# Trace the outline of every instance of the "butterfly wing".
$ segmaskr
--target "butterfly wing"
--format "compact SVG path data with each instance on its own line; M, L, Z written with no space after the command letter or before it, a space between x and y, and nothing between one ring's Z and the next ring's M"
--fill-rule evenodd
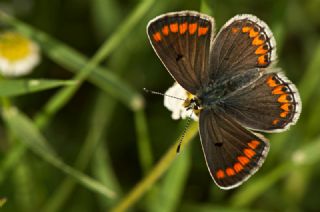
M228 115L221 111L216 111L212 109L208 109L201 111L199 125L201 142L207 165L210 173L216 184L223 189L230 189L240 185L259 169L264 161L269 149L269 143L262 135L254 134L243 127Z
M233 76L242 74L249 70L255 69L258 71L263 71L263 68L269 67L272 62L275 61L276 57L275 41L272 33L267 25L255 16L245 14L243 15L238 15L229 20L221 29L214 40L210 56L210 62L211 80L216 81L228 79Z
M281 73L273 73L269 74L266 74L251 85L235 93L225 100L225 111L233 117L239 122L249 128L261 131L276 132L284 131L290 126L296 123L300 115L301 109L301 102L299 94L295 86Z
M172 76L181 86L192 94L196 94L202 84L204 84L208 79L208 64L211 41L214 27L214 20L209 16L197 12L189 11L183 11L181 12L168 13L157 17L149 22L147 29L147 33L150 41L156 53L166 68Z

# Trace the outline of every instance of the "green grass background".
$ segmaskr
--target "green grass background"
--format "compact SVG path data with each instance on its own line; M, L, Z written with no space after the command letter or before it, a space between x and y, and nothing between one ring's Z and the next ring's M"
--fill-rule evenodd
M0 5L0 30L9 29L15 30L35 40L42 49L42 61L32 74L18 80L0 79L1 109L0 140L0 211L196 211L320 211L319 195L320 183L320 120L320 0L275 0L265 1L211 0L173 1L139 0L56 0L52 1L32 0L1 0ZM266 22L274 33L277 43L279 65L299 89L303 103L301 118L289 131L279 134L267 135L271 143L270 153L260 171L239 188L229 191L220 190L213 182L207 170L197 134L197 123L193 123L186 135L181 153L176 155L176 143L186 123L172 120L169 112L163 107L163 98L143 93L143 87L164 92L173 82L150 46L145 30L147 22L156 16L166 12L186 9L201 11L214 16L218 30L230 17L240 13L254 14ZM30 80L41 79L37 87L28 87Z

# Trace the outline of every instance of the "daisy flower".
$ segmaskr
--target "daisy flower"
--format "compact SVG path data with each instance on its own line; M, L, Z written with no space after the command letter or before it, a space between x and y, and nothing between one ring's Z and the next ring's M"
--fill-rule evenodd
M169 110L172 112L171 116L173 120L184 119L191 116L192 119L197 121L198 119L197 115L193 112L190 110L186 110L186 106L185 108L186 103L192 99L193 95L188 92L177 83L175 82L172 87L171 87L165 92L164 99L164 106ZM186 101L184 101L180 99L184 99ZM173 97L178 97L176 98Z
M11 77L25 75L31 72L36 65L40 62L40 54L38 45L32 41L18 33L10 31L0 33L0 73L4 76Z

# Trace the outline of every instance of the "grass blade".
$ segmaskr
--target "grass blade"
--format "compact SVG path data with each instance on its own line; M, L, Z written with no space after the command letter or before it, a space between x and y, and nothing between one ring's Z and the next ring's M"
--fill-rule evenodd
M26 148L24 144L22 143L16 143L5 156L2 160L0 166L0 184L5 180L7 176L9 171L10 171L20 162L20 158L22 157L25 152Z
M122 196L122 191L118 180L111 162L112 162L109 153L107 146L105 143L100 143L99 147L98 147L96 152L93 157L94 157L92 163L92 171L94 176L105 185L109 188L116 192L119 197ZM110 199L106 200L106 199L99 196L99 201L101 206L101 210L106 210L112 206L116 205L116 199Z
M144 111L143 110L139 110L135 112L135 122L137 138L138 152L140 163L145 174L151 169L153 162L153 158L151 149L149 136L148 134L147 123Z
M124 211L131 207L134 203L140 199L150 188L164 173L172 163L175 159L177 155L176 151L177 147L177 144L180 142L178 138L178 142L174 144L154 167L146 177L141 181L131 190L126 197L120 201L118 205L115 206L112 210L112 211L117 212ZM198 131L198 123L196 122L191 125L184 138L184 144L182 148L190 142L197 133Z
M20 141L25 142L30 149L39 156L46 161L72 177L85 187L95 192L99 193L103 195L107 198L111 198L115 197L115 193L100 183L67 165L62 160L58 158L54 152L47 144L48 143L45 139L40 133L37 128L35 128L31 120L27 117L18 111L16 108L11 107L9 108L5 108L2 115L5 122L9 128L13 133Z
M58 87L63 86L68 86L76 84L76 81L70 80L61 80L39 79L14 79L10 80L6 79L8 80L1 80L0 83L0 97L9 97L27 94L41 91Z
M94 153L97 149L97 147L102 140L103 135L109 123L110 118L112 114L110 110L106 110L109 101L108 100L103 93L100 93L95 104L94 112L92 118L90 126L92 126L78 155L75 163L75 167L77 170L84 171L87 166ZM62 206L67 200L76 185L75 180L69 176L58 186L54 194L49 200L46 204L43 211L49 212L50 211L60 211Z
M185 184L187 179L188 173L191 167L191 149L189 144L181 154L179 154L177 158L169 169L167 174L165 175L163 180L159 186L160 191L158 191L153 203L149 204L151 206L150 211L160 212L165 211L169 212L177 211L177 207L182 196Z
M35 205L37 205L36 199L39 197L37 190L37 186L35 182L32 177L31 170L27 159L24 157L25 160L21 161L15 168L12 177L13 182L14 186L16 203L19 209L19 211L35 211ZM34 195L27 195L31 193Z
M83 69L88 63L88 59L83 55L70 47L64 44L53 38L47 34L4 13L0 10L0 19L7 24L13 27L14 29L36 41L40 46L44 53L45 53L54 61L58 64L71 71L76 73ZM143 98L134 90L130 86L109 71L109 70L99 67L95 67L92 71L88 77L88 80L104 91L122 102L131 109L135 110L143 106ZM114 44L113 44L102 52L105 54L111 52L111 48Z

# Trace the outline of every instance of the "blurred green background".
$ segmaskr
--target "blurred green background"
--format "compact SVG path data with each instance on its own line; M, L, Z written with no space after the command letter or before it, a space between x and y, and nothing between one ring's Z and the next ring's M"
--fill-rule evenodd
M319 211L320 171L320 112L320 0L264 0L260 1L216 0L169 1L143 0L46 0L0 0L0 27L17 31L39 43L42 53L42 61L32 74L22 79L76 79L79 84L28 94L2 97L0 132L0 203L6 199L0 211L108 211L112 210L151 211ZM149 20L162 13L187 9L201 11L214 16L217 30L230 18L237 14L246 13L254 14L266 22L274 33L277 42L278 64L298 87L303 101L303 110L298 124L282 134L266 135L271 141L270 153L260 171L237 189L226 191L218 189L207 171L198 136L195 123L187 133L182 152L176 157L174 145L185 127L185 121L175 121L170 118L170 113L163 105L163 97L143 93L143 87L163 92L174 83L147 41L146 26Z

